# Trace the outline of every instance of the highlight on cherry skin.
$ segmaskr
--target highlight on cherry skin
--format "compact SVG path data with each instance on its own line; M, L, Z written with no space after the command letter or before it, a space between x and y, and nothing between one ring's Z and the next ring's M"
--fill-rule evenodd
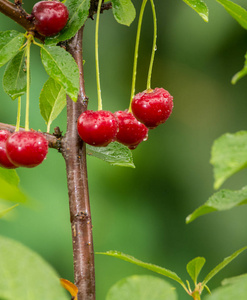
M131 104L132 113L137 119L144 124L150 129L152 129L165 122L169 117L172 112L173 106L173 98L169 92L162 88L155 88L154 90L150 89L137 94L134 97Z
M20 131L16 132L9 136L6 143L6 152L9 159L13 164L19 167L25 167L30 168L35 167L42 163L46 156L48 152L48 142L43 134L39 132L33 131Z
M7 156L6 151L6 142L8 138L11 134L9 131L5 130L0 130L0 167L6 168L9 169L14 169L18 167L12 163Z
M123 111L118 111L113 114L117 117L119 126L119 130L116 137L116 140L121 143L125 145L130 149L132 150L136 148L142 141L146 141L148 138L148 128L143 124L136 119L132 113L127 110Z
M55 35L61 31L65 26L68 20L69 14L67 7L62 3L58 1L40 1L35 4L32 10L31 16L35 18L34 22L35 26L35 29L42 35L47 36L51 36Z
M98 111L87 110L80 115L77 122L77 129L79 135L83 141L90 145L101 147L107 146L111 142L115 141L118 129L118 122L114 114L109 111L100 110Z

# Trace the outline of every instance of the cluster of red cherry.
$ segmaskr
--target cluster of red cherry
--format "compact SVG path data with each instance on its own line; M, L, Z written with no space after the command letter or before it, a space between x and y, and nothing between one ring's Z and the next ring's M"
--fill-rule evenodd
M31 168L40 164L45 158L48 152L48 143L45 137L42 133L34 131L20 131L13 133L6 130L0 130L0 166L5 168L12 169L19 167L24 167ZM66 6L58 1L39 1L34 6L30 18L34 20L35 28L41 35L48 36L54 35L61 31L65 26L67 22L69 14Z
M130 149L134 149L143 141L147 140L148 136L148 130L152 129L165 122L171 114L173 107L173 98L167 91L162 88L155 88L154 90L148 89L143 92L136 94L131 101L131 108L128 110L115 112L114 114L108 111L101 110L97 111L88 110L82 113L78 119L77 125L79 136L87 143L94 146L106 146L113 141L117 141L125 145ZM39 165L46 157L48 150L48 142L43 134L35 131L20 131L13 133L6 130L0 130L0 166L6 168L28 167L29 168ZM65 5L58 1L40 1L34 5L30 18L34 19L35 28L41 35L48 36L53 36L62 30L65 26L68 20L69 13Z
M147 140L148 136L148 130L152 129L165 122L171 114L173 107L173 98L167 91L162 88L151 89L151 79L154 54L156 49L157 25L157 20L153 1L150 1L152 6L154 26L154 35L152 52L147 81L147 87L145 91L134 95L137 69L137 63L140 35L143 15L145 7L147 1L143 1L139 17L136 40L135 51L133 66L133 71L131 95L131 101L129 109L124 111L118 111L114 113L102 110L102 105L99 70L98 55L98 34L101 0L99 0L96 23L95 38L95 56L97 80L98 100L98 111L89 110L82 113L78 118L77 127L79 135L83 141L91 145L101 147L107 146L111 142L116 141L125 145L130 149L134 149L143 141Z
M45 158L48 152L48 143L45 137L42 133L34 131L20 131L13 133L6 130L0 130L0 166L5 168L12 169L19 167L24 167L31 168L36 166L40 164Z
M173 97L167 91L162 88L155 88L154 90L150 89L135 95L131 103L131 112L127 110L123 111L118 111L114 114L108 111L98 110L100 111L93 111L89 110L82 113L78 119L77 128L78 128L78 132L83 141L94 146L106 146L113 141L117 141L125 145L130 149L134 149L143 141L147 140L148 136L148 130L153 129L167 120L171 113L173 108Z

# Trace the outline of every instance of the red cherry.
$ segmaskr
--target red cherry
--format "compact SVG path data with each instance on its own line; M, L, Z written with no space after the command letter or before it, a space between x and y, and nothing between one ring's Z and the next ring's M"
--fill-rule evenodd
M18 167L11 163L11 162L8 158L6 152L6 142L8 138L11 134L9 131L5 130L0 130L0 167L6 168L9 169L13 169Z
M32 11L31 15L35 18L34 25L35 23L35 29L41 34L45 36L51 36L56 34L62 30L65 26L68 20L69 14L67 7L62 3L58 1L40 1L35 4Z
M126 110L124 111L117 111L115 114L116 118L117 116L119 126L119 130L117 134L116 140L121 143L127 146L131 150L135 149L138 145L140 143L143 141L147 140L148 136L148 128L143 124L136 119L133 114Z
M118 123L116 117L111 112L102 110L98 111L86 110L88 111L83 112L78 119L77 125L78 133L83 141L90 145L97 146L107 146L111 142L115 140L118 129Z
M33 131L24 131L20 132L16 132L9 137L6 144L7 155L11 162L16 165L20 167L24 167L31 168L36 166L42 163L46 156L48 152L48 143L44 135L41 133Z
M169 117L172 111L173 107L173 97L167 91L162 88L156 88L153 90L147 90L143 92L136 94L133 99L131 105L132 111L134 115L138 120L144 124L150 129L152 129L165 122Z

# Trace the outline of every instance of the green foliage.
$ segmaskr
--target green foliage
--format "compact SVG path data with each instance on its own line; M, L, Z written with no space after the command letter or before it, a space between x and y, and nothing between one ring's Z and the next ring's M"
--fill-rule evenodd
M20 190L18 186L19 182L19 178L15 170L9 169L0 168L0 199L2 199L17 203L23 203L27 201L28 197Z
M211 157L210 161L214 168L214 177L215 179L214 186L217 190L229 177L241 170L247 167L247 131L241 131L234 134L230 134L228 133L223 135L219 138L215 140L212 148ZM198 217L205 214L216 211L221 211L228 210L237 206L247 204L247 186L238 191L225 190L221 190L210 197L203 205L198 208L191 214L186 218L186 222L189 223L196 219Z
M108 145L109 146L103 147L96 147L88 145L87 146L87 153L88 155L96 157L112 165L118 166L135 168L131 151L125 146L117 142L113 142Z
M129 26L132 23L136 16L136 13L135 8L131 0L112 0L112 8L113 14L118 23Z
M18 52L16 56L12 58L12 59L8 64L5 71L3 78L3 86L4 90L13 100L20 96L21 96L26 93L26 85L27 81L25 55L25 51L23 50L19 52Z
M25 39L25 38L24 34L13 30L9 30L9 31L0 32L0 67L2 66L15 56L17 54Z
M69 19L66 26L65 27L57 36L53 37L46 38L46 44L57 44L58 42L68 40L73 37L76 33L84 24L87 19L89 11L90 4L90 0L84 0L80 1L76 0L66 0L65 5L67 6L69 13Z
M56 273L40 256L18 242L12 240L5 237L0 237L0 275L1 279L0 284L0 298L6 299L31 300L35 299L36 300L68 300L68 297L65 291L60 284L58 275Z
M225 280L222 283L224 286L218 288L213 291L212 294L205 297L204 300L231 300L235 299L240 300L246 300L247 290L247 280L246 273L245 275L239 276Z
M247 12L245 9L238 5L228 0L217 0L226 10L243 28L247 30ZM245 61L243 69L238 72L233 76L232 80L232 84L234 84L240 79L246 75L247 75L247 53L245 56Z
M208 14L209 14L207 6L204 1L200 0L182 0L193 9L202 17L204 21L208 22Z
M245 60L243 69L238 72L233 76L232 80L232 84L238 83L236 82L239 80L246 75L247 75L247 52L245 55Z
M247 131L241 131L234 134L229 134L229 133L222 135L219 139L215 140L212 148L211 159L210 161L214 168L214 176L215 180L214 187L217 189L222 185L225 180L234 174L242 169L247 167Z
M106 300L128 300L132 299L137 300L176 300L177 296L176 292L170 284L164 280L153 276L140 276L134 275L121 280L111 287L106 297Z
M58 46L41 46L41 56L42 62L47 73L51 77L61 85L72 100L76 102L79 90L79 72L78 67L72 56L62 48Z
M229 278L224 279L221 283L223 286L226 285L233 284L239 282L239 280L246 279L247 279L247 274L243 274Z
M196 286L197 283L197 279L200 273L200 272L204 265L206 261L205 258L201 257L196 257L198 258L195 258L188 263L186 267L188 273Z
M10 169L0 168L0 179L7 181L10 184L15 186L19 186L18 185L20 181L19 176L17 174L16 170L12 169Z
M221 190L212 195L205 203L205 204L196 209L195 211L186 218L186 223L190 223L191 222L200 216L216 211L221 211L228 210L237 206L247 204L247 186L238 191L225 190Z
M197 284L197 278L206 260L202 257L198 257L194 259L187 264L187 270L195 284L195 289L193 294L201 294L204 288L208 288L206 285L215 275L225 267L242 252L247 249L246 247L239 249L230 256L226 258L212 270L208 274L205 278L202 283ZM172 271L153 264L143 262L131 256L118 251L108 251L103 253L99 253L97 254L109 255L134 264L142 267L157 273L165 276L181 284L181 285L185 290L190 295L192 292L189 285L188 289L178 275ZM194 299L200 299L199 297Z
M247 29L247 12L245 9L238 5L228 0L217 0L226 10L244 29Z
M108 251L103 253L99 253L97 254L101 254L115 257L120 259L131 263L152 271L165 276L174 280L181 284L184 288L185 285L181 279L179 278L177 274L172 271L169 270L159 266L152 264L143 262L137 259L132 256L125 254L119 251Z
M231 256L227 257L211 271L209 273L205 278L202 283L202 285L206 285L208 282L210 280L220 271L225 267L234 259L245 250L247 249L247 247L243 247L232 254Z
M16 204L11 206L7 208L2 209L4 208L1 208L0 213L0 218L2 218L3 217L19 205L20 204Z
M66 104L66 93L62 86L53 79L49 78L44 85L44 86L41 92L39 100L40 102L40 112L47 124L47 133L48 131L49 133L51 124L57 117L61 112L65 106Z

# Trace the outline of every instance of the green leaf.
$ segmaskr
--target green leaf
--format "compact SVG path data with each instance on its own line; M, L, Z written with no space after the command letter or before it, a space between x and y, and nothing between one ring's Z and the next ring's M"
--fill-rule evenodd
M13 57L17 54L21 46L23 45L25 38L24 34L16 31L14 30L11 30L7 31L1 31L0 34L0 67L4 65L6 63Z
M225 267L234 259L245 250L247 249L247 247L243 247L232 254L231 256L227 257L211 271L205 278L202 283L202 285L206 285L208 281L212 279L215 275Z
M49 132L51 123L56 119L66 105L66 93L62 86L53 79L49 78L44 85L44 86L41 92L39 100L40 102L40 111L42 116L46 122L47 124L47 132Z
M243 69L236 73L233 77L231 82L233 83L231 84L236 84L238 80L239 80L243 77L247 75L247 52L245 55L245 60Z
M26 85L27 79L26 72L25 51L22 50L9 62L6 68L3 78L3 86L4 90L12 99L13 100L22 95L26 93Z
M176 273L169 270L153 264L143 262L131 256L118 251L109 251L105 252L100 252L96 254L101 254L115 257L120 259L131 263L142 267L157 273L165 276L176 281L182 285L184 288L185 286L185 285L181 279L180 279Z
M190 223L191 222L200 216L216 211L221 211L228 210L237 206L247 204L247 186L240 189L242 190L234 191L224 189L217 192L210 197L205 203L205 204L196 209L195 211L186 218L186 223Z
M152 276L141 276L135 275L123 279L119 281L114 285L110 289L106 296L106 300L128 300L132 299L137 300L177 300L177 294L174 288L169 283L162 279Z
M0 218L4 217L4 216L18 206L20 205L18 204L16 204L7 208L3 209L0 210Z
M8 169L2 168L0 166L0 179L7 181L10 184L16 186L18 186L20 181L19 177L16 171L17 170L12 169Z
M10 184L6 181L1 178L0 179L0 199L8 200L9 201L14 202L18 202L23 203L27 201L27 196L16 186L14 186Z
M247 279L244 275L241 279L240 277L242 276L238 276L239 278L231 282L228 283L231 283L225 286L221 287L220 287L214 290L211 295L204 297L204 300L236 300L234 299L241 300L246 300L247 290Z
M15 170L10 170L2 168L0 168L0 199L9 200L7 201L23 203L27 201L28 197L18 188L19 178Z
M4 237L0 237L0 275L1 279L0 284L0 298L24 300L58 300L67 300L69 299L65 291L60 284L59 277L52 267L37 254L18 242Z
M186 267L188 273L192 279L196 286L197 282L197 279L200 273L200 272L206 261L205 258L201 257L196 257L198 258L195 258L188 263Z
M217 189L222 185L225 180L237 172L247 167L247 131L241 131L234 134L230 134L228 133L223 135L215 141L212 147L210 163L214 166L214 177L215 181L214 184L214 188Z
M65 90L72 100L76 102L79 90L79 72L78 67L72 56L62 48L58 46L42 46L41 51L41 59L47 73L51 77L61 85Z
M243 274L229 278L224 279L221 283L223 285L236 284L234 283L240 282L238 281L245 279L243 280L247 280L247 274Z
M204 2L205 1L199 0L182 0L193 9L202 17L204 21L208 22L208 14L209 14L207 6Z
M226 10L244 29L247 29L247 12L245 9L238 5L228 0L217 0Z
M134 6L131 0L112 0L112 8L113 14L117 22L124 25L130 26L131 22L132 23L136 16L136 11Z
M89 14L90 2L90 0L80 0L82 1L74 0L66 0L65 5L67 6L69 13L69 19L66 26L65 27L58 35L54 37L50 37L45 40L46 44L57 44L58 42L67 40L73 37L77 32L84 24Z
M112 165L117 166L128 167L135 168L131 151L125 146L117 142L112 142L114 143L110 143L107 147L96 147L88 145L87 146L87 153L88 155L96 157Z

